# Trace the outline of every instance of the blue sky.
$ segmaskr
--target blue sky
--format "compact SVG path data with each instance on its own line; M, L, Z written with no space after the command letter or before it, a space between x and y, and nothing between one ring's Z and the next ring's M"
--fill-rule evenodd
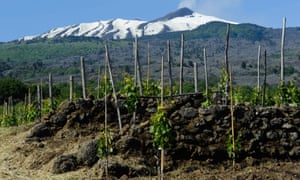
M268 27L279 28L281 27L283 17L287 17L287 27L300 27L300 0L83 0L2 0L0 10L0 42L4 42L14 40L29 35L36 35L47 31L53 28L85 22L91 22L99 20L105 20L117 18L152 20L162 16L181 7L188 7L200 13L242 23L252 23Z

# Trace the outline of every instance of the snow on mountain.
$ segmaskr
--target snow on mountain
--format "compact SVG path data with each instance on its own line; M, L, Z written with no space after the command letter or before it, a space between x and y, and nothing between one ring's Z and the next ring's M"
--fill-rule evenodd
M200 26L207 23L216 21L234 24L238 24L235 22L229 21L218 18L211 16L207 16L193 11L187 8L182 8L170 13L165 16L152 21L133 20L129 20L118 18L118 19L79 24L56 28L49 31L40 35L34 36L27 36L22 39L27 40L38 38L50 38L59 37L76 36L97 37L109 39L122 39L131 38L135 36L139 37L149 35L154 35L167 32L183 31L187 31L195 29Z

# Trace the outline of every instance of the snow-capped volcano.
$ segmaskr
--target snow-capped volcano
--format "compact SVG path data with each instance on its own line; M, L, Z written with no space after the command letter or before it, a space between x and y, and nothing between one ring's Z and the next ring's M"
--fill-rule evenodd
M50 38L59 37L76 36L97 37L109 39L122 39L131 38L137 36L139 37L149 35L154 35L167 32L185 31L192 30L204 24L211 22L222 22L234 24L238 24L235 22L229 21L218 18L211 16L207 16L193 11L187 8L182 8L170 13L165 16L151 21L133 20L128 20L119 18L117 19L85 23L56 28L49 31L40 35L34 36L27 36L22 39L27 40L38 38Z

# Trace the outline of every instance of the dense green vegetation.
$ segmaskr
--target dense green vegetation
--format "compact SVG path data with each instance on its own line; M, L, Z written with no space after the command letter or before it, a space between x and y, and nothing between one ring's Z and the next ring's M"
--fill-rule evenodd
M33 121L38 118L40 113L46 114L51 111L50 104L48 97L48 84L44 83L42 87L43 97L43 109L39 112L36 97L36 86L27 85L15 79L0 79L0 87L2 102L10 97L13 97L13 103L6 111L4 105L0 106L0 110L3 114L0 120L2 126L8 126L17 125ZM293 81L289 81L285 85L281 83L278 87L266 86L265 102L264 106L287 104L295 106L300 106L300 88L295 85ZM233 88L233 98L234 104L248 103L255 105L262 105L262 89L259 94L256 88L248 86L235 86ZM116 84L118 93L123 95L128 98L126 106L129 112L132 112L136 110L139 96L138 89L133 84L133 78L128 75L121 81ZM58 83L53 86L54 110L57 108L58 104L64 100L69 98L69 85L65 83ZM205 106L212 104L212 96L213 92L218 91L224 92L224 75L220 76L218 84L209 88L208 101ZM87 91L96 98L98 94L100 98L104 96L103 80L98 91L94 82L90 82ZM148 91L144 82L144 89L147 95L160 95L159 84L154 80L151 81ZM74 99L82 97L81 89L81 85L75 83ZM30 90L32 98L31 104L25 104L29 102L24 102L26 92L27 93L29 88ZM190 93L193 92L193 85L190 83L186 83L184 88L186 93ZM165 118L164 111L159 111L156 118ZM203 84L199 84L199 89L203 88ZM175 84L174 89L178 89L178 85ZM177 91L173 91L177 95ZM108 92L111 93L110 89Z
M251 24L241 24L237 25L231 25L230 36L232 38L238 38L245 39L253 41L259 41L265 38L266 38L267 34L264 27L259 26ZM186 39L211 38L221 38L225 37L226 33L227 24L226 23L216 22L212 22L197 28L197 29L190 32L186 33ZM175 32L173 33L163 34L156 36L163 39L173 39L179 37L180 37L180 32Z
M17 41L6 43L0 45L0 60L5 61L20 61L24 60L37 61L47 59L58 58L62 58L72 56L85 56L89 54L97 54L100 50L100 45L104 42L97 38L90 38L70 37L65 38L57 39L40 39L28 41Z
M3 102L4 100L8 101L6 100L11 96L15 99L22 99L24 98L27 91L27 86L22 82L16 79L8 78L0 78L0 102Z
M104 59L104 46L105 40L99 38L79 37L63 37L65 38L43 39L44 38L27 41L16 41L0 44L0 77L9 77L19 79L23 81L36 83L41 79L46 79L50 72L60 80L65 79L70 75L80 76L80 56L84 56L86 60L87 74L90 77L96 74L98 63L103 63ZM263 48L268 48L268 74L279 74L279 65L278 61L280 57L279 44L280 46L280 30L276 29L266 28L251 24L242 24L238 25L231 25L230 36L230 63L232 63L235 73L242 74L248 78L255 76L256 64L257 44L261 44ZM224 46L224 39L226 31L226 24L222 23L213 22L200 27L196 30L185 32L185 54L184 71L186 79L192 79L192 73L187 73L192 70L194 62L198 62L200 67L203 65L202 61L203 57L202 52L202 48L207 48L208 58L208 66L211 70L209 77L209 83L213 84L217 81L210 82L212 78L219 75L220 64L223 60ZM150 42L151 74L153 79L158 79L159 69L158 65L162 55L166 52L165 40L171 40L171 58L173 69L179 68L180 44L180 32L173 33L166 33L155 36L148 36L144 37L139 40L139 58L145 74L145 68L147 55L147 43ZM122 72L133 73L133 55L132 51L133 39L126 40L109 40L108 44L111 56L114 75L122 81ZM286 75L295 80L295 84L298 85L300 80L298 69L299 52L295 47L295 37L297 37L299 32L294 28L287 28L287 34L289 32L286 57L288 59L286 67ZM277 84L273 77L271 84ZM247 82L244 80L240 80L239 82Z
M36 61L48 59L69 57L72 56L86 56L92 54L100 54L103 50L104 39L91 37L67 37L63 38L58 38L48 39L44 38L25 41L14 41L0 44L0 61L16 61L27 60ZM245 39L253 41L259 41L266 38L268 34L268 29L252 24L241 24L239 25L231 25L230 38L236 38ZM191 39L212 38L221 38L225 37L226 29L226 23L213 22L202 26L195 30L189 32L185 32L185 36L187 40ZM161 39L175 39L179 37L181 32L175 32L171 33L166 33L155 36L146 36L142 38L142 40ZM129 40L110 41L111 47L121 47L133 41L129 39Z
M44 99L48 98L48 90L47 77L50 72L56 77L53 88L53 94L57 106L61 101L69 98L69 85L68 76L73 75L79 80L80 74L79 56L84 56L86 60L87 84L87 93L100 98L104 96L104 76L100 82L100 89L97 89L97 69L100 62L102 75L105 68L102 64L104 60L104 46L105 40L97 38L79 37L64 37L66 38L42 39L36 39L28 41L16 41L5 43L0 43L0 103L12 96L14 105L21 103L30 90L33 97L31 111L35 111L36 105L36 85L43 81L42 91ZM280 68L279 60L280 56L280 29L266 28L251 24L242 24L238 25L231 25L230 34L230 48L235 54L231 53L229 59L233 66L234 82L233 92L235 104L242 103L262 104L262 94L255 89L253 83L249 85L240 84L246 80L234 81L242 75L252 79L257 75L256 70L257 45L260 44L268 50L268 63L267 72L273 77L266 88L265 105L286 104L299 105L300 101L299 92L300 74L298 70L299 52L295 43L299 33L298 28L288 28L286 59L285 73L289 78L285 86L275 86L280 83L273 76L279 76ZM190 93L194 91L193 78L193 63L197 62L199 66L203 66L202 48L207 48L208 55L209 87L208 101L202 105L206 106L210 105L213 92L224 90L224 80L222 76L221 65L223 61L224 41L226 30L226 24L214 22L202 26L193 31L185 32L184 69L184 93ZM166 51L165 40L171 40L171 64L174 72L172 94L178 94L178 73L180 50L180 31L153 36L147 36L139 39L139 57L142 66L143 84L144 95L159 95L160 58ZM138 96L137 88L132 85L132 78L123 74L133 74L133 56L132 51L133 39L125 40L110 40L108 44L111 56L116 88L119 93L129 98L127 108L131 112L136 109ZM144 80L147 61L147 42L150 42L151 71L149 84ZM74 98L81 98L81 85L76 81L75 86ZM204 91L204 80L200 77L197 88L202 92ZM18 124L22 120L17 120L18 112L8 118L14 119L12 125ZM47 108L48 101L44 100L43 107ZM166 88L165 95L171 90ZM48 112L49 108L42 111ZM111 92L110 86L107 92ZM204 73L200 71L199 76Z

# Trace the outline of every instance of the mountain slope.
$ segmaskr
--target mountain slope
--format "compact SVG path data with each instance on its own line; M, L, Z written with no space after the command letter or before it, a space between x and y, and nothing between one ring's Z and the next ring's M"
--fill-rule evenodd
M51 38L58 37L77 36L94 37L98 37L106 39L124 39L131 38L135 36L140 37L150 35L155 35L167 32L188 31L193 30L202 25L211 22L222 22L234 24L238 24L237 23L210 16L203 15L193 11L187 8L182 8L170 13L165 16L149 22L140 20L128 20L119 18L117 19L85 23L56 28L49 31L40 35L34 36L27 36L22 39L25 40L30 40L36 38Z

